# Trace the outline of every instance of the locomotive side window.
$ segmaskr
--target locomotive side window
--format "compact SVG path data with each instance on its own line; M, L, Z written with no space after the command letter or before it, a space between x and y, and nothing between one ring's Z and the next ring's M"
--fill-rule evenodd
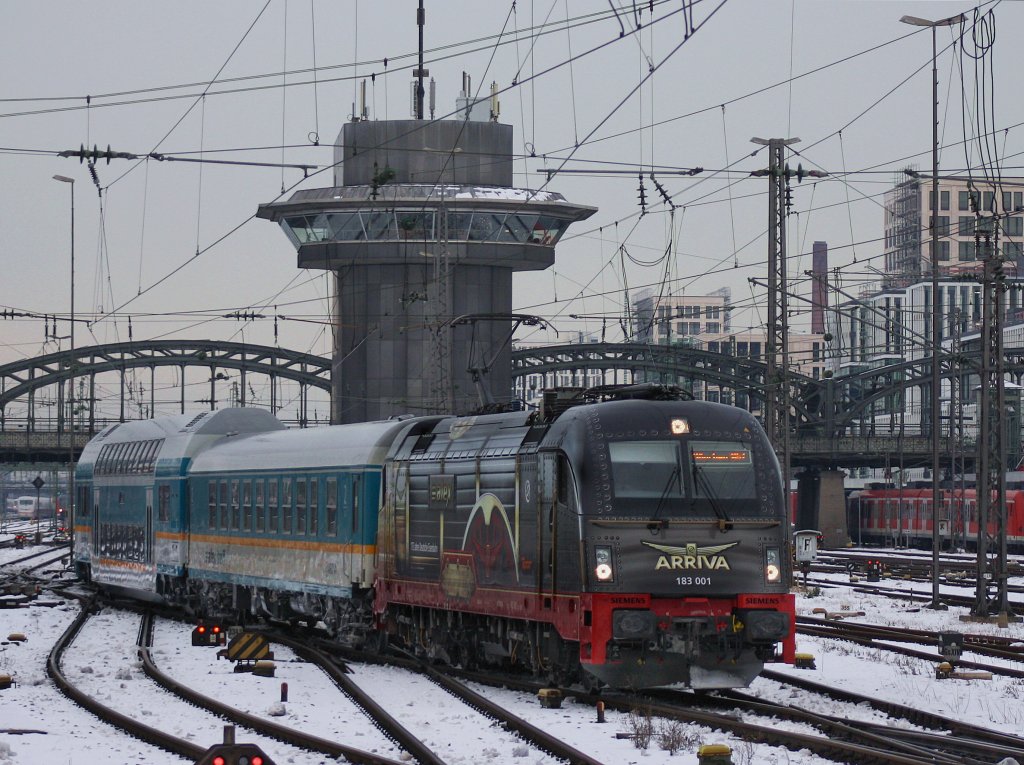
M557 474L556 481L557 503L564 505L568 504L568 489L571 479L571 475L568 462L564 455L559 455L556 466Z

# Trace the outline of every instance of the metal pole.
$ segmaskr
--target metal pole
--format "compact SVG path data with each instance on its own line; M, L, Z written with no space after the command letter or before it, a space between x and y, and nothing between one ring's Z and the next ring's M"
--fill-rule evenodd
M423 0L419 0L417 14L418 36L418 67L416 71L417 82L416 87L416 119L421 120L424 118L424 93L423 80L425 73L423 56L425 13Z
M54 174L53 179L70 185L70 332L70 350L68 392L68 420L69 440L68 463L68 514L65 522L69 532L70 546L70 560L74 566L75 479L74 421L75 417L74 389L75 351L75 255L74 244L75 240L74 191L74 178Z
M933 83L932 106L932 203L928 206L931 213L929 223L931 230L932 349L931 370L931 420L933 491L932 503L933 513L933 536L932 576L933 586L931 608L938 609L943 607L939 601L939 548L938 519L940 504L939 475L940 465L939 432L939 399L941 387L939 355L940 351L939 338L940 326L938 264L938 234L937 221L939 209L938 186L938 85L937 62L937 27L962 23L966 18L962 13L948 18L932 21L912 16L903 16L900 21L911 25L932 28L932 63Z
M945 608L940 601L939 588L939 515L941 504L940 479L940 455L939 432L941 380L940 373L940 341L941 319L939 305L939 247L937 222L939 209L938 166L938 87L936 27L932 25L932 60L933 64L932 125L933 130L932 153L932 187L931 214L929 222L931 230L932 344L931 373L932 377L930 426L931 434L933 490L932 494L933 524L932 543L932 610Z

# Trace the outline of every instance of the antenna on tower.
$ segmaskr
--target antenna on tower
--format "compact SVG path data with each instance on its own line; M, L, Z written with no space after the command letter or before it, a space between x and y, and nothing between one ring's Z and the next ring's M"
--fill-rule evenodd
M431 77L429 89L429 104L430 120L434 119L436 103L436 83L433 77Z
M424 117L424 91L423 80L425 76L429 75L429 71L425 69L423 60L425 13L423 0L419 0L417 15L418 35L419 39L418 48L418 67L413 71L413 75L416 79L414 105L414 116L421 121Z
M498 87L496 81L492 81L491 90L490 116L492 122L497 122L500 114L500 103L497 97L497 93Z

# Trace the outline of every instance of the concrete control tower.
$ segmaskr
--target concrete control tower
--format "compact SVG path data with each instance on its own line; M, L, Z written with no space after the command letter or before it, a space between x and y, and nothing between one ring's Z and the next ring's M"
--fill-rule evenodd
M471 368L487 370L483 382L499 405L512 398L508 340L516 322L510 317L513 272L545 269L554 263L554 247L571 222L589 218L597 209L568 203L560 194L512 188L512 126L498 123L486 99L475 101L463 93L457 120L359 120L344 125L336 143L334 187L297 191L289 200L260 205L258 216L279 222L297 249L299 268L332 270L336 280L334 355L332 369L332 423L360 422L404 414L467 412L481 405Z

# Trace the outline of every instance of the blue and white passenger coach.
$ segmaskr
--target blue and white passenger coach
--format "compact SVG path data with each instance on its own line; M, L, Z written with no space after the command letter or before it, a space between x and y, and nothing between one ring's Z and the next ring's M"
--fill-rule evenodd
M290 431L264 409L227 409L194 416L183 415L115 425L95 437L83 452L78 468L78 518L76 524L76 564L81 575L107 588L124 590L135 596L188 605L201 614L252 613L297 621L339 623L353 596L371 598L384 458L397 436L412 424L408 419Z
M205 611L216 613L232 610L310 622L321 620L336 626L352 597L372 594L378 511L381 501L382 467L386 453L399 432L411 425L407 419L308 429L274 431L227 439L197 456L188 470L192 513L188 555L190 595Z
M266 411L231 409L110 425L90 441L83 450L76 469L75 564L79 575L112 589L125 589L137 597L162 598L183 580L188 562L189 522L187 471L197 455L223 441L265 431L283 430L284 426Z

